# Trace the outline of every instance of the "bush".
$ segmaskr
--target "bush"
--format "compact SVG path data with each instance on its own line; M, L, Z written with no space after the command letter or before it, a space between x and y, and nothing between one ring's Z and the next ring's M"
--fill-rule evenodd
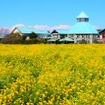
M43 41L41 41L37 39L32 39L30 40L29 40L17 41L21 44L35 44L46 43Z
M1 41L3 44L13 44L17 42L18 41L22 40L22 36L18 33L14 34L9 34L4 37Z
M42 38L40 38L34 33L29 34L30 39L28 40L26 40L26 36L24 35L22 36L18 33L12 34L14 33L10 34L9 34L4 37L1 41L1 43L6 44L35 44L39 43L37 44L41 43L45 43L45 40Z

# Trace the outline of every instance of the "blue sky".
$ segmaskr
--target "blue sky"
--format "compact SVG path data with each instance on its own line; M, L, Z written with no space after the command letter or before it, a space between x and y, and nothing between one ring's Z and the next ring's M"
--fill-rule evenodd
M105 28L105 0L0 0L0 27L12 27L16 25L19 26L17 25L33 26L41 28L46 27L46 28L51 27L55 28L60 27L62 28L63 27L65 28L74 25L76 22L76 18L83 10L90 18L90 23L95 26L101 28Z

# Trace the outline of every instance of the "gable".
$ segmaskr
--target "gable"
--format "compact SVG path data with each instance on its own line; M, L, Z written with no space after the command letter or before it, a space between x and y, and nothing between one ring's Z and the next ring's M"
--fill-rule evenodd
M55 33L59 33L55 30L54 29L51 33L51 34Z
M12 33L16 34L14 33L20 33L18 34L23 35L16 27L12 32Z
M105 29L102 30L98 33L101 34L103 34L101 35L105 34Z

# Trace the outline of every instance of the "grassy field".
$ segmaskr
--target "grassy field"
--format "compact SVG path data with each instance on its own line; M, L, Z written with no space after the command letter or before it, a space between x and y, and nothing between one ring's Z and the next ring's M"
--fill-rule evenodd
M91 44L83 45L85 44L69 45L50 45L52 44L46 45L41 44L39 45L2 45L1 43L0 48L0 105L105 105L105 45L99 44L101 45L95 44Z

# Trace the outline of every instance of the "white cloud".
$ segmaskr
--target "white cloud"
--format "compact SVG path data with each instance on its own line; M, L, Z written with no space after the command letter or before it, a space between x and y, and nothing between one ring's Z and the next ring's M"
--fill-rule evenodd
M16 27L24 27L26 25L22 24L17 24L11 27L12 29Z
M22 24L18 24L14 25L14 27L24 27L26 25Z
M67 25L58 25L60 26L55 26L51 27L52 31L54 29L70 29L71 26Z
M65 25L53 26L52 27L47 25L35 25L34 28L41 30L48 30L61 29L70 29L71 26L67 25Z
M101 29L97 26L92 26L96 29Z
M46 25L35 25L34 28L41 30L50 30L50 27Z
M26 25L22 24L17 24L15 25L14 25L10 28L9 29L10 33L15 27L24 27Z
M25 26L24 24L18 24L11 27L11 29L14 29L16 27L26 27L35 28L41 30L48 30L61 29L70 29L71 26L67 25L62 25L54 26L42 25L29 26Z

